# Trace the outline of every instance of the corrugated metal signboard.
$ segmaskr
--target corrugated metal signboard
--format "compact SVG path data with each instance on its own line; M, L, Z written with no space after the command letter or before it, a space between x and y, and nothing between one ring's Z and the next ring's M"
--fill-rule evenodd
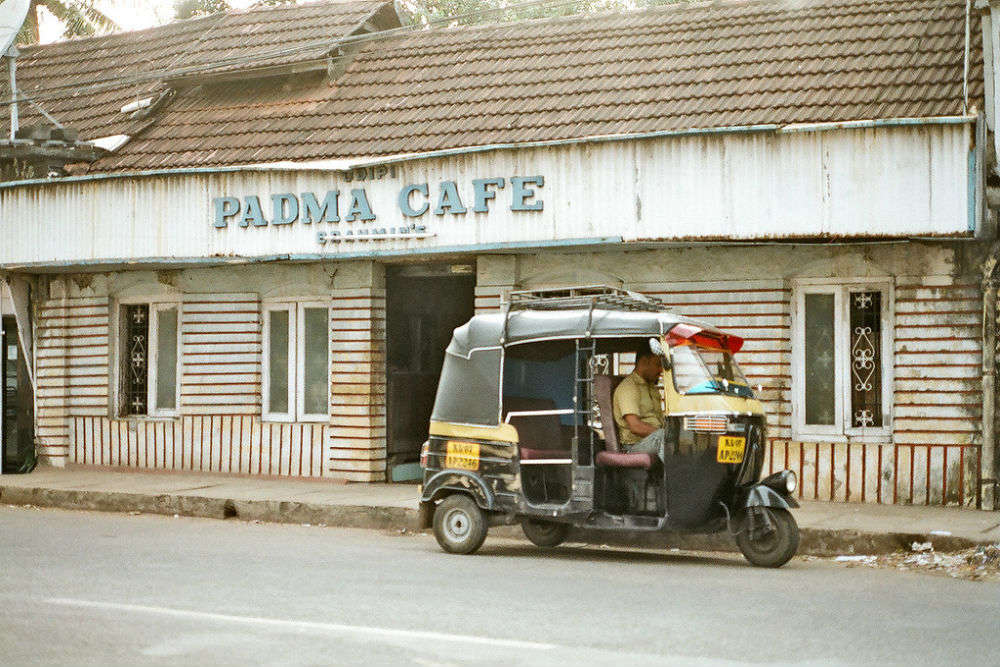
M212 261L227 257L250 258L370 255L482 249L505 244L543 245L585 239L658 240L758 240L775 238L953 236L969 235L975 188L968 187L976 165L970 160L970 125L944 124L810 132L718 134L490 151L390 163L351 171L240 171L98 179L7 187L0 191L0 265L116 263L146 259Z

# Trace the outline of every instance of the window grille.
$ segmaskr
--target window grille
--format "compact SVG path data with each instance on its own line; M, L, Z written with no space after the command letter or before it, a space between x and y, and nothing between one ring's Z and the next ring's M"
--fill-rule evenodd
M882 425L882 408L881 309L882 294L878 291L851 291L849 306L850 311L851 417L853 427L862 428Z
M148 303L122 306L121 323L122 334L121 375L121 384L119 412L120 416L139 415L146 415L148 411L149 315Z

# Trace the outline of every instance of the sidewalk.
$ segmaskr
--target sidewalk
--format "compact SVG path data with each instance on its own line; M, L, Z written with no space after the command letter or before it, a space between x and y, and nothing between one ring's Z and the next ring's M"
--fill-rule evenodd
M326 480L247 477L220 474L149 471L125 471L72 466L62 469L42 466L29 475L0 475L0 503L101 511L148 513L376 529L416 530L418 486L407 484L350 484ZM981 544L1000 544L1000 512L983 512L970 509L805 502L794 513L802 532L800 554L822 555L887 553L908 548L914 542L931 542L937 551L953 551ZM638 546L704 549L733 549L732 541L725 538L642 533L631 538L596 531L575 535L578 539L590 542L634 543ZM516 526L491 529L511 537L520 534Z

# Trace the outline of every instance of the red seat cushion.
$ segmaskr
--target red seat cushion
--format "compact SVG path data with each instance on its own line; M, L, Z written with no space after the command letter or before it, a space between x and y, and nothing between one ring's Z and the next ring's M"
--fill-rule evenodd
M596 463L602 466L651 469L653 461L653 454L645 453L638 452L634 453L620 452L602 451L597 453L596 459Z
M536 449L520 446L519 451L521 460L563 459L571 459L571 452L568 450L558 450Z

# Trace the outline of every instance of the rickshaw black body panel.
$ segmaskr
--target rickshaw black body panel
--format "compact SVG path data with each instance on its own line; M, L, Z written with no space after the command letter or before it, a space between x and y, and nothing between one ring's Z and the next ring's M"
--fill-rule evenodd
M427 480L422 493L421 502L435 501L452 492L461 492L471 496L480 508L490 511L496 510L496 505L493 492L482 478L470 472L447 470L443 470L436 473Z
M664 530L709 533L725 529L727 518L748 507L759 506L786 509L799 506L794 499L758 481L764 453L762 443L764 420L757 416L740 418L740 432L750 435L753 428L759 429L749 442L744 461L737 464L717 463L715 447L710 446L700 451L681 454L679 449L667 457L662 469L667 512L663 515L637 514L613 510L576 507L572 499L564 503L533 503L528 501L522 487L524 470L517 460L517 444L480 439L434 436L429 439L421 501L423 513L432 514L433 504L452 493L464 493L473 498L481 509L494 514L495 518L534 517L596 529L650 531ZM480 449L478 459L469 465L476 469L463 470L448 466L448 445L457 441L474 444ZM425 525L429 519L425 516L420 522Z
M432 435L428 441L427 463L424 472L424 481L421 496L421 503L434 502L454 491L470 495L479 507L487 511L507 513L515 510L520 494L514 460L516 445L511 443L461 438L447 438ZM478 445L480 454L473 470L458 469L446 466L448 442L457 440Z

